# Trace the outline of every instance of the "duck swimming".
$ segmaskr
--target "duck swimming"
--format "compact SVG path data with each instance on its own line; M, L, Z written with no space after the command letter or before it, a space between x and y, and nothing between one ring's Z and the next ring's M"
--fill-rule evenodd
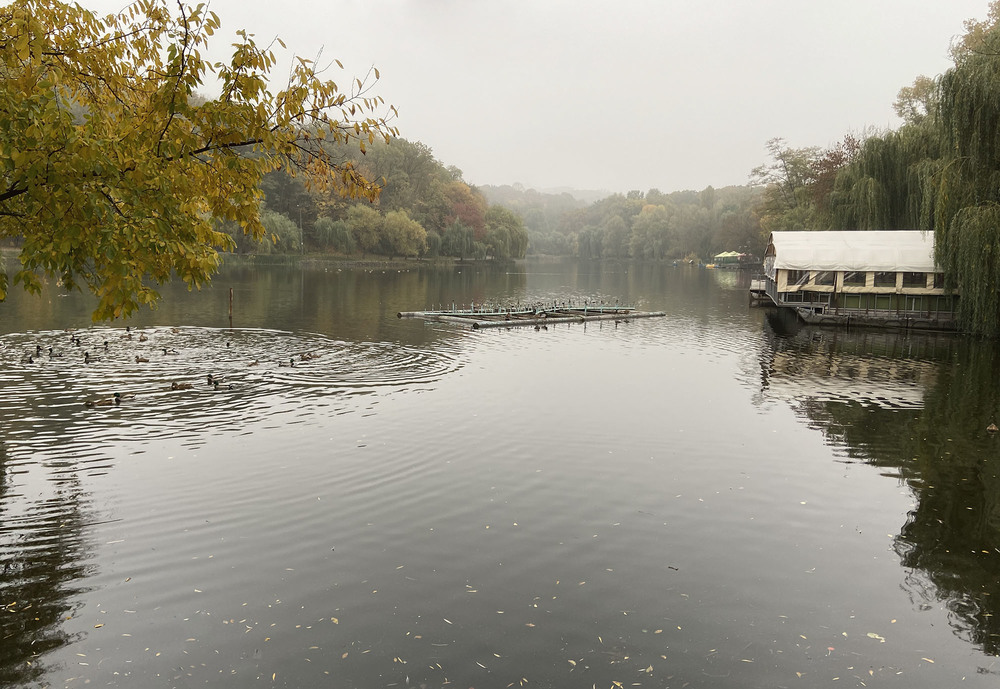
M150 359L143 357L137 355L135 358L136 363L148 363Z
M85 352L84 363L88 363L100 361L100 358L90 355L89 352Z
M170 390L185 390L193 388L193 384L189 383L181 383L175 381L171 383Z
M162 352L163 351L164 355L178 355L178 350L174 349L163 348Z

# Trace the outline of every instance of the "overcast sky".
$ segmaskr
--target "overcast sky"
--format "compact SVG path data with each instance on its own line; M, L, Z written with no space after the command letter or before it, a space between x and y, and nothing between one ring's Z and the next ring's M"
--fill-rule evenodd
M472 185L521 183L537 189L559 187L624 192L633 189L670 191L747 183L750 169L766 161L765 141L783 136L791 147L830 146L847 134L899 125L892 108L897 92L919 75L935 76L949 68L948 46L968 18L985 19L988 0L616 0L316 0L213 0L210 7L221 17L226 43L237 28L247 28L261 43L280 35L290 50L306 57L340 58L350 75L363 75L372 64L381 71L379 94L398 108L400 136L429 145L442 163L459 167ZM83 5L101 12L121 9L124 0L80 0ZM334 81L346 81L336 69Z

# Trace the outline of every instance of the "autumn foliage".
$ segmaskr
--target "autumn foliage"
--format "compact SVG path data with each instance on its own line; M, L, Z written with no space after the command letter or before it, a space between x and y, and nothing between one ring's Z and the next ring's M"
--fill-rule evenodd
M320 76L313 62L296 57L286 86L272 93L270 78L276 59L271 46L258 46L251 35L240 31L227 62L211 63L202 56L221 21L204 5L171 10L163 0L139 0L119 15L100 17L76 5L21 0L0 8L0 237L21 237L20 267L13 280L30 290L38 290L44 275L56 278L67 288L86 286L99 297L94 319L120 318L159 298L155 287L176 276L195 288L205 283L219 263L218 250L231 248L231 237L213 228L213 218L234 223L255 239L266 234L260 215L260 181L266 173L280 168L304 178L310 188L374 201L382 187L338 155L347 144L362 154L377 138L387 141L398 133L391 123L396 111L371 93L379 72L351 81L347 90ZM202 88L219 89L219 96L207 100L196 94ZM0 300L7 294L7 276L0 272Z

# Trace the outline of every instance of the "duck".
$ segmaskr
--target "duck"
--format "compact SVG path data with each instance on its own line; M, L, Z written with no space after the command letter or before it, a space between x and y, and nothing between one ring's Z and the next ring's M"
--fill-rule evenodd
M259 359L257 360L255 360L249 363L248 366L252 367L257 366L260 364Z
M293 367L295 366L295 362L294 358L290 358L288 362L279 362L279 367Z
M107 340L106 339L103 343L103 346L105 351L109 351L109 344Z
M207 382L208 386L217 385L225 381L224 377L215 376L212 374L207 374Z
M117 405L121 400L133 400L137 397L135 393L125 393L115 392L113 396Z
M163 348L162 352L163 351L164 355L178 355L178 350L174 349Z
M190 383L184 383L175 381L171 383L170 388L172 390L183 390L192 389L194 386Z
M89 352L85 352L84 363L88 363L100 361L99 357L92 356Z
M218 391L219 390L234 390L234 384L222 385L219 380L214 380L211 384L214 390Z
M35 356L41 356L42 352L42 348L40 344L36 345Z
M113 397L109 398L104 398L84 401L85 406L89 407L106 406L119 405L120 401L118 397Z
M34 360L32 355L31 354L27 354L23 356L22 357L20 361L22 363L34 363Z
M136 363L148 363L150 359L143 357L137 355L135 358Z
M61 357L63 356L63 352L54 350L52 347L48 347L48 356L51 357Z
M149 339L148 338L145 334L141 333L140 332L139 338L138 338L140 342L145 342Z

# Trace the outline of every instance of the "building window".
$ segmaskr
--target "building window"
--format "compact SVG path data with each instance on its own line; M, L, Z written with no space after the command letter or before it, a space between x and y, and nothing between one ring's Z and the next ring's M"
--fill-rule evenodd
M792 292L788 293L781 293L781 301L785 303L801 303L803 299L802 298L802 292Z
M933 285L935 289L944 289L944 273L934 273L934 278Z
M789 270L787 273L787 285L803 285L808 282L809 272L800 270Z
M836 272L823 271L814 273L814 285L834 286Z
M939 296L937 299L937 313L952 313L954 309L954 300L952 296Z
M886 294L874 295L876 296L874 308L877 310L892 310L892 295Z
M846 286L858 286L862 287L866 285L866 281L867 273L863 271L849 271L844 273L844 277L843 284Z
M895 287L896 283L896 273L888 271L878 271L874 273L874 287Z
M903 272L903 287L925 288L927 283L926 274L922 272Z

